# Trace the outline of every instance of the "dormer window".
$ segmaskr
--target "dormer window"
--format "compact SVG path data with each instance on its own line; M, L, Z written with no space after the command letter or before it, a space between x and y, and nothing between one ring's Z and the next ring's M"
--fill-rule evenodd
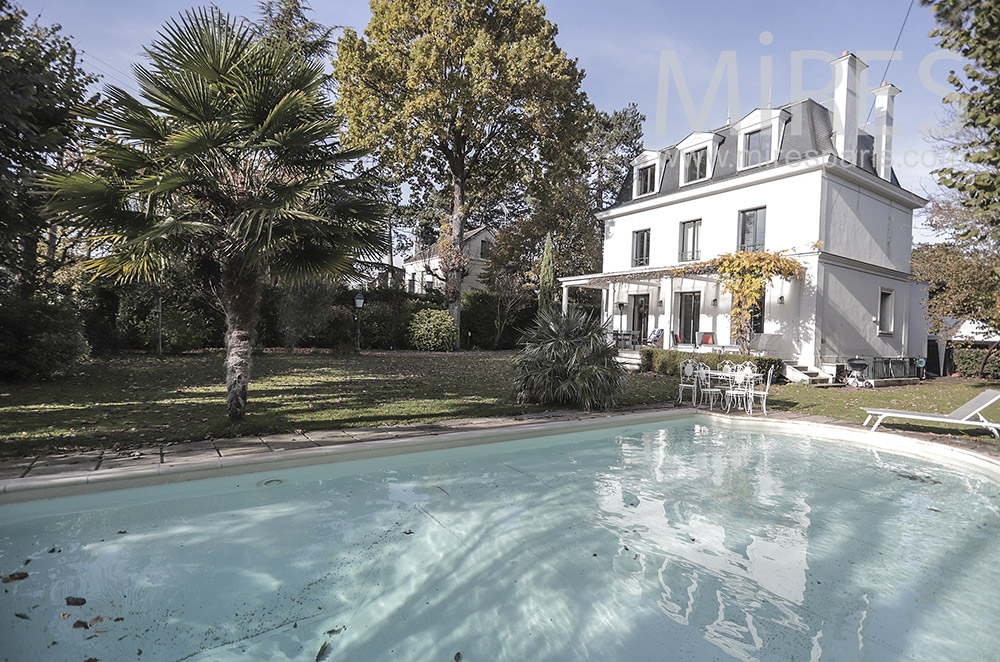
M722 135L709 132L694 132L675 146L679 160L679 184L682 186L710 179L713 175L713 169L720 145L724 139Z
M685 183L690 183L707 178L708 147L701 147L703 148L692 150L684 155L684 161Z
M638 169L638 187L637 194L640 196L649 194L655 192L655 177L656 165L649 165Z
M771 160L771 131L769 127L747 132L743 137L743 167L749 167L768 162Z
M646 150L632 160L631 165L633 169L632 198L634 199L655 194L659 187L666 160L666 152L662 150Z
M737 169L742 170L774 162L779 155L782 135L790 114L787 109L756 109L734 125L738 133L738 146Z

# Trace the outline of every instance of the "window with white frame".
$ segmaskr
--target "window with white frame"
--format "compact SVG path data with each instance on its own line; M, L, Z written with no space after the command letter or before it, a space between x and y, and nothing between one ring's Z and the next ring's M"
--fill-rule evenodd
M877 324L878 322L878 333L881 335L892 335L894 319L893 321L894 306L893 304L894 294L892 290L881 289L880 291Z
M700 234L701 220L694 220L680 223L679 261L691 261L700 259L700 248L699 244Z
M738 251L759 252L764 250L766 218L766 207L744 210L740 212L739 224Z
M742 150L742 163L743 167L750 167L771 161L771 130L769 127L743 133Z
M637 195L640 196L649 194L655 192L655 177L656 167L654 163L653 165L642 167L638 169Z
M684 153L684 183L690 183L705 179L708 175L708 147L701 147Z
M648 229L633 232L633 236L632 267L649 266L650 231Z

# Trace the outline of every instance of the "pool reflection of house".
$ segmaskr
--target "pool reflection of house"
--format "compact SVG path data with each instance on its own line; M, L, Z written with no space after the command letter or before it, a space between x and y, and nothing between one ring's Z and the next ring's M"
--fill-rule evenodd
M680 625L694 628L708 641L735 660L771 659L766 655L779 631L786 650L793 650L792 638L805 654L795 659L824 659L824 629L809 624L803 613L816 614L822 594L808 576L810 557L815 558L818 550L810 548L810 535L815 536L809 490L798 490L782 479L780 459L770 457L769 449L747 444L730 444L729 452L703 455L690 452L691 440L680 442L668 431L658 431L627 450L621 467L600 475L600 508L609 530L623 532L616 566L629 590L639 595L654 586L660 594L656 604L663 615ZM836 638L844 632L855 632L859 648L866 642L864 609L837 623L826 623L826 639ZM711 444L712 430L696 427L695 444ZM709 502L717 508L705 508L705 475L713 475ZM834 655L844 650L842 641L829 643Z
M769 287L753 323L755 347L817 371L854 355L892 357L925 355L926 329L919 285L910 280L913 211L927 202L921 197L900 187L892 168L893 102L900 90L886 83L871 92L875 99L874 129L870 134L857 128L870 97L859 90L865 64L847 52L831 63L836 76L832 110L809 98L774 108L760 108L716 130L692 133L676 145L659 150L647 150L635 159L616 204L598 214L605 224L603 273L561 278L565 300L568 287L601 289L604 315L614 330L646 338L652 329L665 328L666 346L700 344L708 332L719 345L732 344L729 316L731 301L714 274L674 277L669 271L733 251L783 251L806 266L806 276L801 281L776 281Z

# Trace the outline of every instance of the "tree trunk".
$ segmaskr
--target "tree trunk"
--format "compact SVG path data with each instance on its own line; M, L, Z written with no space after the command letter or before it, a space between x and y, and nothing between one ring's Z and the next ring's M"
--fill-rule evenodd
M464 177L460 175L453 175L453 191L452 210L449 226L453 255L444 255L440 250L441 263L445 268L445 298L456 328L459 332L456 337L455 350L461 350L461 293L462 283L465 273L466 260L462 251L462 240L464 236L464 228L468 215Z
M994 342L989 348L985 354L979 367L977 378L983 379L987 363L990 357L997 348L1000 343L1000 340Z
M242 268L238 262L222 265L222 295L226 318L225 346L226 350L225 367L225 376L227 392L226 402L229 419L236 421L243 417L247 406L253 346L259 313L260 287L260 274L256 268Z

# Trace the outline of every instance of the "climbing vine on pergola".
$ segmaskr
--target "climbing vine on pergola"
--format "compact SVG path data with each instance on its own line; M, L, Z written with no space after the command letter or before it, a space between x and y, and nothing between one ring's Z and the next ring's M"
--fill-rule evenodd
M643 278L679 278L695 276L718 275L724 292L732 296L731 323L732 335L742 354L749 352L751 317L765 291L766 286L776 277L785 280L798 279L803 276L805 268L800 262L784 255L784 251L774 252L745 252L741 251L722 255L707 261L693 263L680 267L642 273ZM595 278L592 282L605 282L609 280L627 280L628 276Z
M749 353L749 348L752 312L757 308L768 284L775 278L786 280L801 278L804 272L804 266L796 260L785 256L780 252L737 252L723 255L708 261L702 265L712 265L712 271L719 274L724 293L732 294L731 322L732 334L742 353Z

